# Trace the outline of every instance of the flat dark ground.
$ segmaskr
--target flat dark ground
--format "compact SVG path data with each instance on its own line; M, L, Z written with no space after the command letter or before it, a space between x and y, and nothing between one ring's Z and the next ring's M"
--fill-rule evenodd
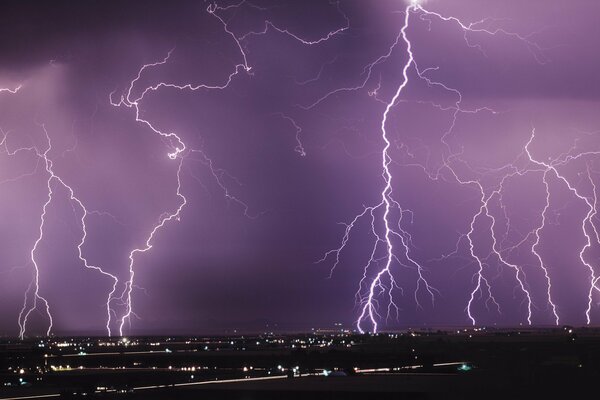
M133 344L125 348L117 346L107 349L98 345L100 338L48 339L43 350L25 343L0 343L0 382L14 382L20 375L33 384L24 387L0 386L0 400L33 395L60 394L60 398L145 399L221 399L225 400L282 399L451 399L472 398L493 399L538 398L542 396L576 398L587 388L595 391L600 380L600 329L574 329L567 327L558 329L431 332L417 332L374 336L345 334L264 336L260 335L195 339L177 338L137 338ZM224 382L222 380L280 376L295 366L303 376L257 381ZM81 356L75 352L55 344L68 340L75 341L90 354ZM121 390L126 393L93 393L98 386ZM339 371L340 376L317 376L323 369ZM148 351L151 341L165 343ZM22 376L14 371L17 367L26 369ZM68 364L70 369L58 370L54 367ZM165 387L143 389L154 384ZM192 373L189 366L195 366L196 370Z

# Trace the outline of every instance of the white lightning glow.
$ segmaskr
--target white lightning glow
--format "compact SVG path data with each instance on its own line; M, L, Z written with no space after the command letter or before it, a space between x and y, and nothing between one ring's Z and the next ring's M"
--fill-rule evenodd
M227 9L240 6L244 3L243 1L237 5L222 8L214 4L208 6L207 11L221 22L226 33L231 36L239 50L243 62L236 65L225 81L220 84L178 84L167 82L159 82L143 89L136 98L133 93L137 83L141 78L145 70L166 64L171 56L172 50L160 61L143 65L139 70L136 76L130 83L127 91L120 97L119 101L113 100L113 92L110 96L111 105L118 107L122 106L133 109L135 114L135 121L144 125L154 133L166 139L173 149L166 155L172 160L177 160L176 180L177 184L175 195L180 199L177 208L172 211L164 213L150 232L143 245L132 250L129 254L129 276L124 288L120 295L111 297L111 300L125 305L125 311L122 316L118 318L119 335L123 336L126 323L130 322L131 315L135 315L132 303L132 293L134 286L136 257L147 252L152 248L155 237L162 228L170 221L179 221L183 209L187 203L187 199L182 192L182 179L181 174L184 161L190 154L195 154L200 156L199 160L206 165L227 199L231 200L243 207L244 215L252 218L256 217L249 214L247 205L231 193L221 178L225 172L215 167L212 160L202 151L195 149L188 149L180 136L174 132L166 132L159 129L148 120L141 116L141 104L147 94L166 88L191 91L206 90L224 90L228 88L234 78L242 72L250 73L251 69L245 51L239 40L229 28L225 20L216 13Z
M448 17L424 8L422 1L409 1L404 11L404 22L398 36L387 52L364 67L362 79L358 85L339 88L329 92L307 105L298 105L305 110L311 110L336 95L363 90L372 80L374 68L388 60L400 42L405 44L407 58L402 68L403 80L389 102L380 98L381 78L376 88L368 91L368 95L385 105L381 125L381 134L384 145L382 152L382 163L384 186L381 195L382 203L366 207L347 224L340 246L325 253L319 262L323 262L333 256L332 273L340 263L340 255L345 248L358 221L365 217L371 218L371 233L375 239L356 296L361 309L356 325L359 332L365 331L364 325L367 321L374 332L378 330L378 297L386 292L388 301L388 315L395 310L398 316L398 306L393 297L393 289L399 288L392 272L392 265L413 267L418 272L415 296L416 306L420 307L418 291L423 287L433 302L436 290L430 286L425 278L425 268L410 256L410 234L401 228L402 217L406 211L392 197L393 189L390 165L393 161L389 153L391 142L385 126L391 110L396 103L405 102L400 97L409 82L409 71L413 68L418 79L424 81L428 87L437 87L455 96L457 101L451 106L446 106L430 101L417 101L444 112L451 111L452 121L439 139L445 149L440 167L433 171L418 163L398 164L405 167L416 167L421 169L431 181L440 179L473 188L479 193L479 204L469 223L468 231L460 235L454 255L458 253L461 240L466 239L468 244L468 254L477 267L473 277L473 288L467 297L466 314L472 325L477 323L473 308L475 303L484 297L487 310L493 305L497 313L501 312L500 304L493 295L493 277L488 277L488 260L492 255L500 263L513 270L517 288L522 293L526 308L526 322L531 325L534 305L523 267L508 260L513 248L504 248L497 237L497 217L490 211L490 201L499 202L507 222L507 233L510 228L510 222L505 208L502 204L502 194L506 180L541 169L521 170L512 163L486 172L490 174L504 174L498 184L490 188L484 186L477 178L464 179L455 168L455 164L472 169L460 159L461 153L452 150L447 138L452 135L460 115L484 112L495 115L500 113L486 106L469 109L462 107L463 97L461 91L429 77L430 72L438 71L439 67L419 68L413 53L413 47L407 32L411 14L417 15L419 20L430 24L435 20L456 25L463 33L466 46L475 48L485 55L484 49L469 38L474 35L504 36L522 43L538 63L543 64L546 60L542 48L526 36L500 28L487 28L491 25L492 19L484 19L470 23L465 23L454 17ZM492 241L492 246L488 255L479 255L474 240L477 222L486 219L490 222L489 235ZM536 250L539 243L539 232L543 226L532 233L538 240L532 244L531 250L538 258L547 280L547 300L558 323L556 306L551 295L551 282L548 271ZM380 222L385 226L382 234L378 232L375 221L378 209L383 210ZM368 271L375 265L381 265L377 273L372 279ZM413 157L406 145L401 142L398 147ZM391 210L396 210L400 216L399 220L393 221ZM404 262L396 256L396 245L400 247ZM378 257L380 246L385 246L385 257ZM366 282L370 282L366 292L361 291ZM400 243L394 244L393 238L400 238ZM545 219L545 209L541 215ZM475 175L481 174L472 170Z
M22 85L19 85L13 88L0 88L0 93L5 92L11 93L12 94L16 94L22 87Z
M21 339L26 335L27 325L30 314L38 308L38 301L43 303L43 308L49 321L46 335L50 335L53 325L53 321L48 301L39 293L40 287L40 282L39 278L40 272L39 262L36 256L39 245L44 238L44 230L46 222L47 209L53 200L55 195L53 186L57 185L61 186L69 192L69 200L77 205L81 211L81 216L80 221L82 232L81 239L77 246L79 259L86 268L96 271L109 278L113 281L112 290L107 296L106 306L107 320L106 326L107 334L111 335L110 326L111 311L110 306L110 299L116 287L117 282L117 278L113 275L105 271L100 267L90 264L83 254L82 246L85 244L87 236L86 219L89 213L80 199L75 196L73 188L69 185L58 175L54 172L52 160L49 157L49 153L52 149L52 144L50 136L43 123L41 127L45 135L47 146L45 151L41 153L35 148L26 148L35 150L37 156L43 160L45 171L48 177L46 181L47 189L47 197L42 209L40 217L39 233L33 246L30 253L31 262L34 267L34 278L25 294L24 304L19 315L18 321L20 329L19 335ZM31 291L33 291L33 299L30 304L29 296Z

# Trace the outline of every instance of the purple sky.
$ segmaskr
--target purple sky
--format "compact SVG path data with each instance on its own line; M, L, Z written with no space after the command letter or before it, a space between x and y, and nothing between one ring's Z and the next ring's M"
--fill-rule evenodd
M133 313L123 321L122 334L289 330L331 327L336 321L352 328L364 309L374 311L379 330L477 324L532 325L598 323L600 319L600 242L596 233L595 186L600 190L600 77L598 4L588 1L534 1L429 0L411 8L405 33L414 57L407 70L408 82L387 114L384 136L389 140L390 213L382 205L373 211L373 232L384 235L384 218L393 226L391 274L376 282L372 300L368 288L387 262L386 241L380 242L365 273L375 243L369 214L359 219L344 242L345 226L368 207L380 204L386 181L381 162L385 144L380 122L403 80L402 68L410 61L401 32L408 3L401 1L258 1L244 2L171 1L162 5L98 1L49 3L10 1L0 5L0 90L0 158L0 335L45 334L49 326L43 298L51 308L53 334L107 333L107 297L116 278L109 329L115 335L128 309L129 254L144 247L152 230L164 220L150 242L152 249L134 254ZM78 254L84 213L67 189L88 209L82 257L107 274L86 267ZM160 136L174 132L186 146L173 160L168 157L178 146L176 138ZM49 184L52 191L40 237L40 224ZM345 242L334 271L337 252L314 262ZM177 196L178 169L185 206ZM25 298L26 328L20 329ZM362 328L372 330L372 322L365 318Z

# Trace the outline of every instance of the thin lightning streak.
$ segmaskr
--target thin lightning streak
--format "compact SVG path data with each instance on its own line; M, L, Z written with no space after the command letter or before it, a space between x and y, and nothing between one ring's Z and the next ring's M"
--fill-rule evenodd
M32 311L38 308L38 300L43 303L49 323L46 333L49 336L53 325L53 320L48 302L44 297L39 294L39 267L37 263L36 256L37 247L42 240L47 207L52 199L52 190L50 178L47 181L48 194L46 202L43 204L38 231L38 235L30 252L30 259L34 269L34 277L30 282L24 296L24 301L18 317L19 331L19 336L22 340L26 331L27 320ZM21 148L11 151L8 147L7 141L8 133L2 132L3 136L0 145L4 148L6 155L13 156L22 151L38 151L33 147ZM0 93L6 92L11 94L15 94L23 87L19 85L13 89L7 88L0 88ZM49 172L50 165L46 156L51 147L50 142L44 154L46 172ZM33 288L33 304L28 307L29 299L32 288Z
M485 209L485 197L482 189L482 195L481 200L482 204L478 212L473 217L470 224L470 229L466 236L469 243L469 250L472 257L476 260L478 267L476 278L476 284L470 295L470 297L467 306L467 314L473 325L475 325L476 321L472 314L471 308L475 299L475 296L481 289L483 281L487 286L489 290L490 286L487 280L483 275L483 271L484 267L481 258L475 254L473 240L472 236L475 230L475 225L477 218L483 214Z
M503 254L507 249L499 248L498 241L495 234L496 219L489 209L489 202L496 196L501 197L506 180L517 175L521 176L534 170L520 171L512 163L495 170L500 171L507 168L514 171L503 176L498 188L494 190L486 197L484 188L479 181L475 180L466 181L459 178L455 171L450 165L446 164L447 168L460 185L475 185L480 193L480 205L479 210L472 218L469 231L466 235L469 245L469 251L472 258L476 260L478 267L475 277L476 283L467 303L467 315L473 325L477 324L472 312L472 307L477 293L481 292L482 282L487 286L489 296L488 300L492 301L499 309L499 305L491 294L491 286L488 280L483 275L484 264L481 258L475 254L472 236L475 231L475 224L478 218L484 215L492 221L490 228L490 234L492 241L492 252L501 263L514 270L518 286L524 295L527 302L527 321L531 326L532 320L532 308L533 304L532 297L525 280L525 276L521 267L508 261ZM545 217L549 202L549 189L544 175L544 182L547 189L547 199L546 206L542 212L542 223L531 233L536 237L536 241L532 244L531 251L538 259L538 263L546 278L547 286L547 301L551 305L556 322L558 319L556 306L552 299L551 292L551 282L548 271L537 249L540 240L539 235L545 224ZM517 248L529 238L528 234L523 240L511 249ZM523 152L528 154L528 143ZM503 207L504 212L506 217L506 211Z
M356 215L354 219L349 223L340 223L345 226L345 232L342 239L341 244L338 248L330 250L325 253L322 258L316 261L316 263L324 262L333 254L335 258L335 262L331 268L329 277L331 278L334 271L340 262L340 256L350 238L350 235L356 223L368 212L372 214L372 212L375 207L365 207L362 213ZM373 253L372 256L369 263L373 260ZM373 232L376 230L373 226Z
M556 304L552 300L551 294L552 288L551 279L548 270L545 265L541 256L537 250L540 244L540 231L545 227L547 211L548 211L550 204L550 193L549 184L547 180L547 172L544 172L543 177L543 181L546 194L544 207L541 214L541 221L539 226L535 230L535 241L532 246L531 250L538 260L540 268L543 270L547 283L547 292L548 300L552 308L555 319L555 323L559 325L559 317L556 308Z
M295 131L295 137L296 145L294 149L300 156L304 157L306 156L306 152L300 137L301 131L302 133L302 128L298 125L294 119L285 114L281 113L277 113L276 115L286 120L294 127Z
M449 17L424 9L418 2L414 2L413 6L420 11L424 13L424 15L433 16L443 21L449 22L453 22L459 26L464 33L464 39L469 47L476 48L485 55L485 53L480 45L469 42L467 34L470 33L480 33L495 36L500 34L517 40L524 44L537 62L541 64L548 62L543 50L538 44L530 40L528 36L524 36L515 32L508 31L502 28L490 29L479 27L489 20L488 18L466 24L459 19L451 16Z
M482 111L486 111L497 114L495 110L486 107L482 107L472 110L464 110L461 106L463 98L460 91L445 84L433 80L425 75L430 71L434 71L440 68L432 67L420 70L415 61L415 67L419 78L425 81L428 86L437 86L456 95L457 99L453 107L443 107L434 103L433 106L443 111L453 110L451 123L440 139L447 149L443 164L433 175L425 171L430 178L436 180L440 178L442 169L448 170L455 181L462 185L476 186L480 194L480 206L478 210L473 216L469 225L470 229L465 236L468 241L469 253L476 262L477 270L474 276L476 283L469 297L466 309L468 317L473 325L477 324L472 312L472 308L477 292L481 293L483 284L487 287L488 301L492 301L500 312L500 306L492 294L490 283L484 275L484 264L482 260L475 252L473 237L476 222L480 217L484 216L491 220L490 233L492 240L492 251L502 263L514 270L518 286L525 296L527 303L527 321L531 325L532 311L532 303L531 294L527 288L522 269L516 265L507 261L498 247L497 239L494 231L496 220L489 210L489 202L496 195L501 196L503 181L512 175L505 176L500 185L499 189L486 196L484 188L479 181L461 179L451 165L461 155L452 151L447 139L454 129L460 113L478 113ZM470 43L467 33L481 33L493 36L500 34L517 39L524 43L538 62L543 63L540 58L543 53L541 48L526 37L500 28L492 30L478 27L488 20L486 19L467 24L454 17L447 17L435 12L428 11L421 6L418 1L413 1L412 5L421 13L420 17L423 21L424 16L433 16L443 21L456 23L463 30L465 43L470 47L474 47L483 52L482 47ZM549 286L548 291L548 300L553 308L554 314L558 319L555 306L551 299ZM544 271L550 286L550 281L546 269L540 257L540 265ZM514 168L510 165L501 168L509 167ZM535 251L535 245L531 251Z
M590 225L596 237L596 242L600 242L597 230L592 221L593 216L597 213L595 206L596 187L591 178L589 170L589 165L587 171L588 177L594 190L594 203L587 197L581 195L577 189L564 175L560 173L556 166L565 164L566 162L580 158L584 155L588 155L594 152L589 152L581 153L575 156L570 155L563 161L558 160L548 163L534 158L531 154L529 147L535 138L535 129L533 129L529 140L525 147L525 150L530 161L545 168L543 179L546 189L546 205L542 214L542 223L536 232L536 242L534 247L539 246L539 230L543 229L545 222L545 215L549 205L549 185L547 180L547 176L551 171L556 178L563 182L573 194L587 205L588 211L581 224L581 229L586 241L579 253L579 258L582 264L589 270L590 276L590 288L588 294L588 306L585 311L587 323L591 324L591 317L590 317L592 302L593 290L600 291L600 288L597 286L598 278L593 267L584 257L586 250L591 247L591 236L585 225ZM557 325L559 321L553 304L553 309L555 312ZM541 257L536 253L541 263ZM549 277L547 276L548 281L550 285Z
M225 170L215 167L212 159L208 157L204 151L196 149L191 149L190 153L200 154L200 162L207 166L216 183L222 191L225 198L237 204L242 207L244 216L245 216L251 219L255 219L263 213L251 214L249 212L250 207L243 201L231 193L228 187L223 180L223 176L227 176L228 178L232 179L239 185L241 184L236 178L231 176Z
M386 54L380 56L363 68L361 75L364 75L363 80L357 85L350 87L345 87L336 89L327 93L312 103L307 105L297 104L298 107L304 110L311 110L331 97L340 93L355 92L364 89L371 79L374 68L389 59L389 58L400 41L402 37L402 30L396 37L394 42L390 46ZM374 91L370 92L372 97L376 97L377 88Z
M30 307L26 307L28 303L27 299L31 286L26 292L23 307L19 315L19 323L20 331L19 335L22 339L26 333L26 328L29 316L37 307L37 300L43 301L45 307L46 313L49 319L49 326L45 335L49 336L52 330L53 322L48 301L39 294L39 267L38 262L35 256L39 245L44 237L44 229L46 222L47 209L54 198L53 184L58 184L68 191L70 201L76 203L82 211L80 221L82 232L81 239L77 246L79 259L87 269L94 270L109 278L113 281L112 289L107 296L106 306L107 320L106 324L107 334L111 336L110 324L111 314L110 303L110 299L116 289L117 281L117 277L96 266L90 264L83 254L82 246L86 243L87 234L86 221L87 216L90 214L80 199L75 196L73 188L64 181L60 176L56 174L53 168L53 163L48 155L52 148L52 143L46 127L42 123L41 127L45 135L47 143L47 147L44 153L40 153L35 149L37 155L43 160L48 178L46 182L48 191L47 199L43 206L40 218L39 234L30 253L32 263L34 267L35 275L33 283L34 292L33 303Z
M102 217L107 217L114 221L115 223L120 225L125 226L125 224L112 214L108 212L104 211L94 210L89 210L88 209L87 214L92 215L94 215Z
M48 154L52 149L50 137L43 123L41 127L45 135L48 147L44 153L40 153L35 146L18 148L14 150L10 150L7 143L9 132L2 132L3 136L0 145L8 156L14 156L23 151L33 151L37 156L38 161L33 171L21 175L17 177L5 180L0 183L12 182L33 174L37 172L40 160L42 160L45 167L45 172L49 175L46 183L48 191L48 199L43 205L40 223L40 233L30 254L31 260L34 266L35 274L34 280L30 284L25 294L25 298L23 307L19 315L19 324L20 330L19 334L22 339L26 333L26 326L28 317L32 311L36 309L39 296L35 297L33 306L27 308L28 300L28 295L33 285L38 291L39 287L39 266L35 257L35 253L39 244L43 238L43 234L47 207L48 207L52 200L53 190L51 186L53 182L57 182L69 192L71 202L75 202L82 211L80 221L82 232L81 240L77 246L79 258L86 268L95 270L108 277L110 277L113 281L112 291L108 294L106 303L107 313L107 320L106 327L108 336L111 336L110 325L110 320L111 312L109 304L110 298L116 289L117 279L114 275L108 273L101 268L90 264L83 254L82 246L85 244L87 236L86 221L88 215L94 214L99 215L108 215L114 218L111 214L105 212L95 211L88 211L84 205L75 195L72 187L65 183L63 179L56 174L53 169L53 162L48 158ZM49 306L45 299L39 299L44 302L48 314L49 312ZM18 89L10 92L15 94ZM51 325L47 331L51 332Z
M119 332L120 336L123 336L124 325L134 313L132 309L132 300L131 296L135 274L134 264L136 254L145 253L153 247L152 242L156 233L168 222L172 220L179 220L181 211L187 203L187 200L185 196L181 194L181 182L180 175L183 162L183 158L180 158L177 170L177 195L181 201L175 212L162 217L158 225L155 226L148 237L143 247L137 248L131 251L129 255L129 272L130 274L129 279L126 283L125 295L126 299L126 311L120 320L119 327Z
M242 42L251 36L259 36L267 34L270 29L292 38L297 41L305 45L316 45L327 41L333 37L338 35L346 31L350 28L350 21L346 14L341 10L339 1L335 2L337 10L345 21L345 25L339 28L329 32L320 38L313 40L309 40L291 32L287 29L281 28L279 27L269 20L265 20L263 31L250 31L241 36L236 36L228 27L228 23L216 13L219 12L241 7L242 5L247 4L253 7L264 11L267 9L258 7L246 1L239 2L240 3L224 7L219 6L215 3L208 6L207 11L221 21L226 31L235 41L238 47L244 56L245 63L247 66L246 57L241 42Z
M224 10L215 3L207 6L207 12L212 15L216 18L221 22L226 33L232 37L236 44L243 58L243 65L246 72L250 72L251 68L248 63L246 54L241 43L239 38L229 29L228 25L223 18L219 16L216 12L218 10ZM244 3L245 2L240 2L238 6Z
M298 85L302 86L310 83L315 82L320 80L322 75L326 68L332 66L338 60L339 56L337 54L333 59L322 65L316 76L301 81L296 78L294 78L294 82Z
M43 204L38 231L38 235L30 252L30 256L31 262L34 267L34 278L29 284L24 296L23 306L18 316L19 332L19 336L22 340L25 334L27 321L29 316L33 310L37 309L38 304L38 300L43 303L49 323L46 334L49 335L53 325L53 320L48 302L44 297L39 294L39 267L37 263L36 256L37 247L42 240L47 207L52 199L52 191L50 177L47 181L48 195L46 202ZM3 136L0 145L4 148L6 155L13 156L22 151L38 151L34 147L20 148L13 151L9 150L7 142L8 134L2 131ZM0 88L0 93L6 92L12 94L16 94L23 87L19 85L13 89L7 88ZM50 143L43 156L45 160L45 166L47 172L50 166L46 156L50 149ZM28 298L33 287L33 304L28 307Z
M593 199L593 203L586 201L590 208L586 218L588 222L588 226L591 226L596 239L596 243L600 243L600 237L593 222L594 217L597 215L597 197L596 186L591 176L590 167L588 163L587 168L587 176L592 187ZM595 277L595 273L593 267L587 263L584 264L590 269L591 275L591 283L588 295L588 306L586 310L586 318L587 324L591 324L591 312L594 290L600 291L597 285L598 277ZM587 249L591 247L591 239L590 235L586 234L587 242L580 252L580 258L583 262L583 254Z
M47 173L50 174L47 183L48 194L46 202L43 204L37 238L30 252L31 261L34 267L33 294L33 303L28 309L27 304L28 295L31 288L31 284L25 294L25 298L23 306L19 314L18 321L20 329L19 336L22 340L26 332L26 327L28 318L32 311L36 309L38 305L38 300L44 303L46 314L49 320L49 325L45 334L49 336L51 332L53 321L48 301L39 294L39 267L35 256L39 243L43 240L44 227L46 219L47 206L51 203L53 192L51 182L52 173L51 170L51 162L48 160L47 155L51 148L50 144L42 155L45 160L45 168Z
M125 106L129 108L133 108L135 112L135 121L144 124L155 133L164 138L168 139L173 146L173 150L166 155L172 160L179 158L176 175L177 183L176 195L180 200L179 205L174 212L164 214L151 231L142 247L135 248L129 254L129 266L128 264L129 277L125 284L125 288L119 297L115 297L113 292L109 301L115 300L119 300L125 304L125 313L117 320L119 335L123 337L124 327L125 323L129 321L134 312L132 306L132 291L134 286L135 270L135 256L141 253L145 253L153 247L152 242L157 232L168 222L172 220L179 220L181 211L187 203L187 199L181 192L181 168L183 164L183 159L181 155L187 148L181 139L176 133L170 132L164 132L156 128L147 120L141 118L140 103L143 99L144 95L150 90L156 90L162 85L160 84L153 88L146 88L138 98L132 98L132 93L136 83L141 77L144 71L148 68L159 66L165 64L171 56L172 49L163 60L153 63L143 65L138 72L137 76L131 81L128 89L125 95L122 95L118 103L114 102L112 98L113 92L110 96L110 101L113 106Z
M560 320L557 312L557 308L551 297L552 285L548 270L545 265L541 256L538 252L537 249L540 243L540 232L545 226L547 212L550 206L550 190L547 176L552 167L545 163L536 161L532 156L530 152L529 147L535 136L535 130L533 130L530 139L526 144L524 149L530 161L536 164L543 166L545 169L542 180L544 185L546 194L544 207L541 214L541 221L539 226L535 230L535 241L531 248L532 253L536 256L540 267L543 271L547 282L547 295L550 306L551 305L556 325L558 325Z
M213 165L212 160L201 151L187 148L180 136L173 132L166 132L157 128L148 120L141 117L141 103L147 94L163 88L194 91L201 90L223 90L228 88L234 77L238 75L242 70L249 73L251 69L248 63L246 55L237 37L229 30L226 22L214 12L219 8L215 4L208 7L207 12L219 19L223 25L225 32L233 38L239 49L243 60L243 64L237 64L232 72L223 84L219 85L197 84L199 85L187 84L182 85L164 82L157 83L142 90L137 97L133 94L136 84L141 78L145 70L166 64L171 56L173 49L161 60L153 63L144 64L130 83L126 93L121 96L118 102L113 100L114 92L110 94L109 99L111 104L116 107L122 106L133 109L135 114L135 121L146 126L154 133L168 140L172 150L166 155L172 160L178 160L176 175L177 186L175 195L179 198L179 204L174 211L164 213L149 234L143 246L133 249L129 254L129 262L128 267L129 277L122 292L119 296L113 295L110 300L115 300L125 306L125 313L118 319L119 335L123 336L125 324L130 321L131 316L135 315L132 305L132 293L134 286L136 256L147 252L152 248L155 236L166 223L174 220L179 221L183 209L187 203L187 199L181 190L182 186L181 173L184 160L190 152L201 154L201 161L208 165L211 173L227 198L241 205L244 209L244 215L251 217L248 213L248 206L229 192L221 179L222 171L216 169Z
M430 86L440 86L445 90L456 94L457 100L453 107L445 107L432 103L434 107L442 111L453 110L452 121L440 139L447 149L448 153L441 167L433 174L429 172L421 165L413 165L423 170L431 180L446 179L442 174L443 169L448 170L455 181L461 185L468 185L475 186L480 194L480 206L478 210L473 216L469 225L470 229L467 234L460 234L454 254L458 253L458 246L462 238L467 238L470 256L474 259L478 267L474 279L476 283L469 297L466 309L469 320L474 326L476 322L471 310L477 294L482 292L483 283L487 289L487 297L486 304L491 301L500 312L500 306L492 294L489 280L483 276L485 262L480 257L476 255L472 236L475 232L475 223L480 217L484 216L492 220L490 228L490 234L493 242L492 251L502 263L513 269L519 288L525 296L527 303L527 322L531 325L532 305L531 294L528 289L522 269L515 264L508 262L502 254L502 250L498 248L498 244L494 229L496 220L489 210L489 202L496 195L501 196L502 187L504 180L515 174L506 175L500 185L500 189L493 192L487 197L480 182L476 180L462 180L451 165L451 161L457 160L461 153L452 153L450 146L446 139L453 131L456 124L459 113L478 113L482 111L487 111L497 115L498 112L487 107L482 107L472 110L466 110L461 107L462 95L459 91L440 82L433 81L424 74L428 71L436 68L429 68L421 71L416 67L418 76ZM509 168L514 169L513 165L508 165L499 169ZM448 257L443 255L442 260ZM501 205L505 213L505 207Z
M187 198L181 193L181 173L184 159L190 152L199 153L201 157L201 161L209 167L211 173L227 198L243 206L245 215L251 217L248 213L248 206L229 192L221 180L222 172L214 167L211 159L206 156L202 151L192 149L188 150L180 136L173 132L165 132L157 128L149 121L141 117L140 105L146 94L165 88L195 91L203 89L208 90L225 90L233 80L242 70L249 74L251 70L246 53L239 38L230 30L228 24L217 12L239 7L247 2L241 1L240 3L225 7L220 7L215 3L209 5L206 11L220 21L224 30L234 41L241 55L243 63L235 65L234 70L222 85L211 85L203 84L195 85L189 84L181 85L164 82L160 82L152 86L147 87L135 98L133 94L134 88L146 69L157 67L166 64L172 53L172 49L161 61L145 64L139 69L135 78L131 81L125 94L121 95L120 99L117 103L113 99L114 92L110 94L110 103L117 107L122 106L134 109L135 115L135 121L147 126L152 132L168 140L173 150L166 155L172 160L179 160L176 175L177 184L176 195L180 200L178 207L172 212L163 214L148 236L143 246L133 249L129 255L129 277L120 296L113 296L110 300L116 300L125 306L125 313L118 319L119 335L123 335L125 324L130 321L130 316L135 315L132 305L132 291L134 287L135 269L135 260L137 255L149 251L153 246L153 241L155 236L167 222L180 219L181 211L187 203Z
M319 44L328 40L332 37L341 33L349 29L349 22L348 18L344 15L346 21L346 25L334 31L328 32L326 35L315 40L306 40L295 34L286 29L280 28L275 25L270 21L265 21L265 26L263 31L255 32L249 32L239 38L241 41L252 35L263 35L267 33L270 28L282 34L284 34L296 40L305 45L314 45Z
M527 287L524 273L521 267L515 264L510 262L503 256L501 251L498 246L498 241L495 232L495 226L497 221L494 215L489 212L488 204L486 201L486 216L492 220L492 223L490 227L490 232L493 241L492 248L493 251L501 262L515 271L515 277L521 290L525 296L527 301L527 321L530 326L532 323L532 306L533 304L531 294ZM496 195L501 196L501 194L505 180L512 175L510 175L503 179L498 190L494 191L487 200L491 200Z
M136 98L132 98L132 92L136 83L141 77L144 71L148 68L164 65L167 62L171 55L173 50L171 50L163 60L153 63L146 64L141 67L136 77L131 81L128 89L125 95L122 95L119 102L114 102L112 98L114 93L110 93L110 103L114 106L126 106L126 107L135 109L135 121L144 124L148 127L155 133L171 141L175 142L172 152L168 153L168 157L174 161L185 149L185 145L175 133L171 133L163 132L154 127L150 122L140 117L140 113L139 103L147 92L151 90L157 90L161 84L160 84L155 87L150 87L145 89L140 96Z
M19 85L14 88L0 88L0 93L5 92L11 93L12 94L16 94L22 87L22 85Z
M243 6L248 6L261 11L267 11L269 8L260 7L245 0L238 2L238 3L226 6L219 6L216 2L211 4L207 8L207 12L216 18L221 24L224 30L234 41L243 59L243 64L236 66L236 71L230 78L238 73L237 68L243 68L247 74L251 74L252 66L249 65L248 56L244 48L243 43L251 36L259 36L266 35L270 29L289 37L305 46L310 46L319 45L347 31L350 27L350 20L340 6L340 1L330 2L330 4L335 3L338 13L342 16L345 21L345 25L337 29L330 31L320 38L313 40L306 39L283 28L280 28L271 21L265 19L264 29L258 32L250 31L240 36L236 35L229 27L229 23L224 17L219 14L233 9L236 10ZM296 143L294 150L302 157L306 156L306 151L300 137L302 129L291 117L280 113L281 117L287 120L292 124L296 131L295 137ZM322 73L325 66L323 66L316 77L302 82L295 80L297 84L302 85L317 81ZM329 64L335 63L336 57ZM196 88L188 87L188 89L196 90Z

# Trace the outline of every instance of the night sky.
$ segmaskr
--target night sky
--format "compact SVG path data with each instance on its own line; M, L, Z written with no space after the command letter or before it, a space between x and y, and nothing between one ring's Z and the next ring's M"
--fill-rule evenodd
M341 324L349 329L388 330L413 327L597 324L600 319L600 241L595 197L600 195L600 51L600 4L592 1L527 0L431 0L412 4L401 0L279 1L205 2L199 0L162 2L68 1L2 1L0 13L0 335L45 335L50 327L46 303L52 316L52 334L134 334L304 331Z

